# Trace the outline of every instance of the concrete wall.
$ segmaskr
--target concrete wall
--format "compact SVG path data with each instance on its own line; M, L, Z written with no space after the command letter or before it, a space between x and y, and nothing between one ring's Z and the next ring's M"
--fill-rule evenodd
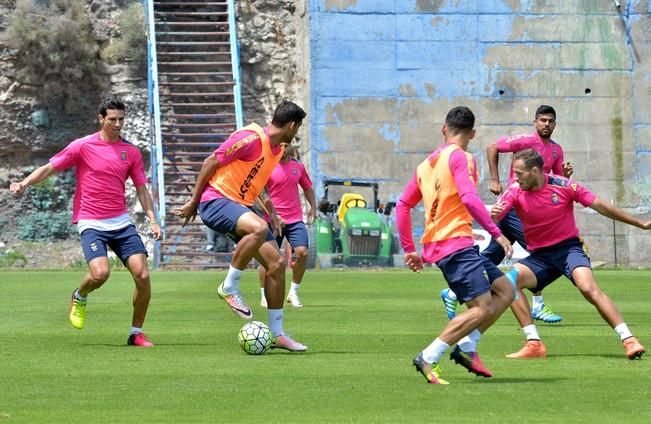
M440 128L448 108L461 104L469 106L477 115L477 140L470 146L478 161L481 179L480 192L486 204L495 200L487 189L488 175L485 146L502 135L530 132L535 108L542 103L554 105L558 114L558 125L553 137L563 146L576 171L575 178L592 189L601 198L612 201L635 214L648 218L651 195L651 28L651 0L621 1L619 12L612 0L310 0L311 58L311 169L317 183L323 177L371 178L382 181L381 198L395 200L418 163L441 142ZM651 266L647 246L651 244L651 234L607 219L579 206L575 212L594 260L615 264L615 250L619 265ZM510 158L501 156L501 174L506 176Z

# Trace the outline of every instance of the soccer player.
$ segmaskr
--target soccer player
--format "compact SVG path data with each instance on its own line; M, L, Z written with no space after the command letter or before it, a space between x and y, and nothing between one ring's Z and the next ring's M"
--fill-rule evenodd
M296 148L290 145L285 148L283 156L271 175L266 187L272 204L276 212L282 221L282 227L281 232L276 239L278 246L282 246L283 239L287 239L296 258L295 262L292 268L292 279L287 301L291 306L299 308L303 306L299 297L298 292L306 269L308 253L308 234L306 226L303 221L302 210L298 189L299 184L309 207L307 217L308 225L314 221L316 214L315 196L311 181L303 165L295 158ZM267 307L267 302L265 294L265 281L266 275L263 267L260 267L261 306Z
M591 269L591 263L583 248L574 216L574 201L609 218L647 230L651 228L651 221L644 222L601 200L577 182L544 173L544 159L534 149L526 149L514 154L513 168L517 184L511 185L490 211L497 221L514 208L523 222L525 236L532 255L515 264L519 297L513 302L512 309L528 341L521 350L506 357L518 359L546 357L546 349L539 336L531 316L526 298L522 293L523 287L538 292L562 275L566 276L589 302L595 306L601 316L615 331L620 338L628 358L633 359L640 357L645 353L645 349L632 334L614 303L598 286Z
M180 208L175 209L176 215L185 219L185 223L195 218L198 211L205 225L237 242L226 278L217 289L218 294L239 317L249 320L254 316L240 291L240 280L246 266L254 257L266 270L266 291L268 303L268 320L273 339L272 347L295 351L306 351L308 347L286 336L283 329L283 307L285 288L285 263L268 224L251 209L266 185L271 174L282 156L285 144L291 143L306 115L302 108L290 101L283 101L276 108L271 122L265 129L256 124L251 124L235 132L209 156L204 161L197 178L191 199ZM277 231L280 226L280 220L268 201L273 228Z
M569 162L565 163L563 151L560 145L551 139L556 123L556 113L553 107L546 105L542 105L537 108L533 123L535 131L529 134L524 134L503 138L498 140L487 147L487 156L491 178L488 189L495 195L502 193L502 186L500 182L498 165L499 153L516 152L529 148L534 149L544 158L544 173L551 173L569 178L573 172L573 168ZM521 222L515 211L511 211L498 224L501 231L512 243L518 242L526 251L527 247ZM562 321L562 316L555 314L549 306L544 303L542 292L533 293L532 315L534 319L549 323L555 323ZM485 250L480 253L489 258L495 265L499 265L504 258L503 249L492 240ZM457 303L455 294L448 289L444 289L440 294L450 319L456 313ZM509 187L514 181L513 170L511 169L508 182Z
M123 139L120 134L125 121L125 105L118 99L111 97L102 101L98 108L99 131L74 141L23 180L10 185L11 193L22 194L29 186L39 183L57 172L74 167L77 183L73 204L72 222L77 224L84 254L89 270L72 294L69 319L74 328L81 329L85 325L87 298L89 294L103 285L109 277L110 269L107 253L107 245L118 256L132 275L135 282L132 323L127 345L149 347L154 346L142 331L151 295L150 277L147 264L147 251L129 215L125 199L125 181L130 177L135 186L138 199L150 221L151 229L157 240L162 234L154 213L152 199L146 187L146 179L141 153L137 147Z
M399 237L405 253L405 262L414 273L423 269L423 262L434 263L441 269L448 284L459 296L460 301L467 304L468 309L451 320L437 338L413 359L414 367L432 384L448 384L441 376L440 359L451 346L459 342L449 357L469 371L479 376L492 377L491 372L484 367L477 353L477 344L481 336L511 303L514 297L514 288L507 278L492 262L481 256L473 245L472 230L473 217L488 231L503 248L509 258L512 253L511 245L492 221L476 190L478 176L474 157L466 151L469 143L475 134L474 125L475 117L470 109L459 106L448 111L442 131L445 142L417 167L415 174L404 190L396 209ZM425 219L422 256L417 252L412 238L411 211L423 199Z

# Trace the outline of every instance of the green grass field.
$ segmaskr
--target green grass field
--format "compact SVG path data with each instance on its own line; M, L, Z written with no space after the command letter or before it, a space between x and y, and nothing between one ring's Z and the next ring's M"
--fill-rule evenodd
M167 422L325 422L558 423L651 422L651 360L628 361L617 337L567 280L560 280L545 291L546 302L566 318L561 324L538 326L550 354L546 360L510 361L503 356L520 348L524 338L509 310L483 338L479 348L484 362L494 373L493 379L479 379L445 358L441 366L450 386L430 386L411 366L411 358L437 335L447 320L437 293L445 285L440 273L431 270L417 275L404 271L337 271L308 273L301 293L304 309L286 308L285 329L311 348L305 355L273 351L259 357L244 355L235 338L242 323L216 295L216 282L225 275L221 272L158 272L153 274L154 293L145 329L156 346L148 350L125 346L131 313L130 299L132 283L127 272L114 272L105 286L90 296L86 329L74 330L67 321L68 299L82 272L0 272L0 423L64 422L68 423ZM596 275L602 287L617 303L631 329L647 348L651 347L651 271L600 271ZM243 281L243 289L258 319L266 321L266 311L260 308L256 274L250 270Z

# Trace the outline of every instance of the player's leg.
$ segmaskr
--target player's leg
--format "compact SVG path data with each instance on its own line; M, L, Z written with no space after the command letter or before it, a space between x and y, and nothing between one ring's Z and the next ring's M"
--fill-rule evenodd
M149 347L153 346L144 333L142 329L144 324L151 297L151 287L150 274L147 265L147 258L146 254L138 253L127 257L126 265L132 276L135 284L133 295L133 312L131 328L129 332L128 344L141 347Z
M260 305L267 309L268 305L267 299L265 294L266 276L266 270L261 264L258 268L259 280L260 287L261 297ZM282 233L276 237L276 242L279 247L281 247L283 242L284 236L284 228Z
M267 223L248 208L228 199L221 198L199 204L198 210L204 224L216 231L228 236L237 242L226 277L217 290L218 294L228 305L235 314L244 319L252 319L253 314L240 291L240 280L245 269L265 239L269 231Z
M413 364L416 368L427 380L431 384L448 384L442 379L439 363L441 358L449 349L451 345L455 344L463 337L475 330L491 313L491 298L489 281L484 277L483 261L475 248L467 248L456 252L438 261L437 265L442 271L449 286L457 295L462 303L468 303L468 309L450 320L440 335L413 359Z
M78 288L74 290L71 297L71 301L69 313L69 319L74 328L80 329L83 328L86 318L87 297L90 293L103 285L108 279L110 274L110 270L107 253L107 242L109 235L105 232L99 231L92 229L85 229L80 236L84 256L88 264L88 273L85 274Z
M269 326L272 336L272 348L279 348L291 351L306 351L308 347L294 340L285 334L283 325L284 317L283 308L285 288L285 271L286 267L284 257L280 252L275 241L271 238L268 242L263 243L255 257L258 261L266 270L265 289L265 294L268 304L268 318Z
M295 307L302 307L303 305L299 296L299 289L306 271L308 252L308 235L306 225L302 222L297 222L286 226L284 231L288 241L294 253L295 261L292 270L292 278L289 291L287 298L288 303Z
M626 354L629 359L635 359L641 357L645 352L644 346L640 344L629 329L617 307L607 294L603 292L597 284L591 269L585 266L578 266L572 270L572 279L574 283L586 300L595 306L602 318L615 330L623 344Z
M134 281L132 321L127 344L140 347L149 347L153 346L142 331L151 297L151 288L150 275L147 263L147 252L142 240L134 226L132 225L118 231L108 243L110 247L130 272Z
M532 255L513 266L517 271L517 289L516 298L511 305L511 309L517 320L526 338L524 346L518 351L507 355L507 358L516 359L522 359L541 358L546 356L546 349L539 335L531 314L529 305L526 297L523 292L524 288L531 290L539 290L556 279L562 274L548 265L544 260L535 255Z

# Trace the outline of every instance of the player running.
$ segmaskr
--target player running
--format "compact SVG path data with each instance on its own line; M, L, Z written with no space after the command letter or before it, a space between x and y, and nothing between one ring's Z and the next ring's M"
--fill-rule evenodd
M307 228L303 220L302 209L298 189L298 185L302 188L304 196L309 206L307 217L308 224L312 224L316 215L316 205L314 192L310 178L301 162L294 158L296 150L294 146L288 145L279 163L274 170L266 186L271 202L282 222L281 232L275 239L281 248L283 239L287 240L296 258L292 270L292 277L291 284L287 298L287 302L293 306L299 308L303 306L298 294L306 269L309 245ZM264 268L260 267L261 306L268 307L265 293L265 276Z
M226 278L217 289L218 294L238 317L249 320L254 316L240 291L240 279L246 267L254 257L267 271L266 286L269 325L273 338L272 347L295 351L306 351L308 347L286 336L283 329L283 305L285 289L285 261L279 251L274 237L266 221L252 211L253 206L283 154L283 145L291 143L307 113L293 102L284 101L276 107L271 124L264 128L256 124L252 124L235 132L205 160L197 177L191 200L175 211L176 215L185 219L185 223L195 218L198 211L205 225L237 242ZM272 228L279 229L279 218L271 207Z
M489 189L495 195L502 193L502 186L500 182L498 165L499 153L514 153L528 148L535 149L544 159L544 173L551 173L569 178L573 172L573 168L570 163L564 163L564 155L562 147L551 138L556 125L556 113L553 107L546 105L542 105L537 108L533 122L535 131L529 134L524 134L503 138L498 140L487 147L487 156L491 178ZM498 224L499 228L512 244L517 241L525 250L527 247L521 222L515 211L510 211ZM556 323L562 321L562 316L554 313L550 307L544 303L542 292L537 292L532 295L533 302L531 313L534 319L543 321L547 323ZM495 265L499 265L504 258L503 249L496 242L492 241L481 254L489 258ZM445 306L449 318L454 317L458 305L455 293L445 288L441 293L441 298ZM512 167L509 174L508 186L515 182Z
M511 245L492 221L476 190L478 177L474 157L465 151L475 134L474 125L475 117L468 107L456 107L448 112L442 131L446 141L419 165L412 179L407 185L397 205L397 225L402 246L405 252L405 262L413 271L418 272L423 268L423 262L434 263L441 269L448 284L459 296L461 302L468 304L468 309L451 320L437 338L413 359L413 366L432 384L449 384L441 377L440 360L449 347L459 342L449 357L478 376L491 377L492 373L484 367L477 353L477 344L481 336L511 303L514 297L514 288L507 278L492 262L481 256L473 245L472 230L473 218L488 231L503 248L509 258L512 253ZM412 237L411 210L423 199L425 214L422 257L416 250Z
M72 294L69 319L74 328L81 329L85 326L87 299L89 294L103 285L109 279L110 269L107 253L107 246L113 250L133 276L134 284L132 325L127 344L140 347L154 346L142 331L151 295L150 277L147 265L147 251L129 215L125 199L125 182L129 177L134 182L138 199L150 221L151 229L157 240L163 235L154 215L152 198L146 187L146 178L141 153L137 147L123 139L120 134L124 124L126 106L117 98L106 98L98 108L99 132L77 139L50 159L49 163L38 168L22 181L10 184L10 191L21 195L29 186L39 183L55 173L74 167L77 183L73 204L72 222L77 224L84 254L89 270Z
M513 170L518 184L513 184L492 208L491 213L497 221L514 208L522 221L525 235L531 255L513 266L517 271L517 300L513 302L512 309L528 341L520 351L507 355L508 358L522 359L546 357L546 349L533 323L526 297L522 293L522 289L541 290L562 275L566 276L589 302L595 306L601 316L615 331L622 341L628 359L640 358L646 351L632 334L614 303L598 286L592 272L590 260L583 249L574 215L574 201L609 218L646 230L651 229L651 221L644 222L615 207L604 202L577 182L543 173L544 160L534 149L527 149L514 154Z

